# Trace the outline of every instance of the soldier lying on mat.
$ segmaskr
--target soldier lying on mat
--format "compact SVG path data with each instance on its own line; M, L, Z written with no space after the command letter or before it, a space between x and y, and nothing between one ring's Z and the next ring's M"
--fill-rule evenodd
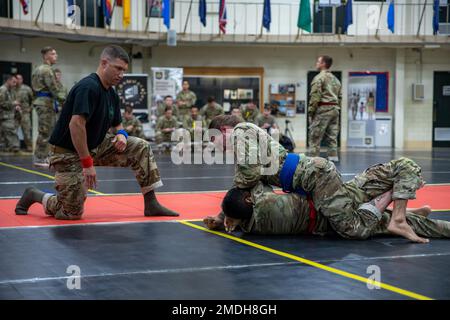
M248 189L231 188L226 195L222 203L222 211L217 217L207 217L203 220L208 229L224 229L231 233L238 225L244 233L275 235L311 234L324 236L325 235L336 234L328 222L327 218L320 213L316 212L306 198L296 193L280 194L275 193L271 187L260 182L254 188ZM450 238L450 222L427 218L431 211L429 205L416 209L408 209L406 213L407 222L417 234L425 237L438 238ZM392 202L392 191L388 191L370 202L382 213L382 217L376 229L368 228L368 236L393 234L386 230L393 212L386 207Z

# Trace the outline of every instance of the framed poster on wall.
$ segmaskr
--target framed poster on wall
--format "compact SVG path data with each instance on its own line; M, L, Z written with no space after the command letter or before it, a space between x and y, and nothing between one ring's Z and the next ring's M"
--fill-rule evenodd
M121 108L125 108L125 105L130 105L134 109L147 110L148 106L148 90L147 86L148 76L147 74L125 74L122 81L116 87L118 96L119 96L121 104Z

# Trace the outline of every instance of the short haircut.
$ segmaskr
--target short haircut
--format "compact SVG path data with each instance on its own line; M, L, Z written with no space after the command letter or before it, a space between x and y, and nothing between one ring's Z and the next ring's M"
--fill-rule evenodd
M7 74L6 76L5 74L5 80L8 81L16 77L14 76L16 75L11 74Z
M209 96L207 100L208 103L214 102L215 101L215 97L213 96Z
M193 109L199 109L199 107L195 105L192 105L190 109L192 110Z
M265 104L264 106L264 110L272 111L270 110L272 110L272 106L269 104Z
M102 59L119 59L123 61L128 64L130 63L129 55L128 54L122 47L115 45L109 45L103 49L101 56Z
M22 77L23 78L22 74L16 73L18 74L13 75L17 78L18 77Z
M60 69L59 68L55 68L54 71L54 73L62 73Z
M245 198L250 195L250 189L241 189L234 187L228 191L225 196L222 202L222 208L224 215L231 218L240 219L250 219L253 213L253 206L245 201Z
M183 80L182 83L186 83L185 82L189 84L189 81L187 80Z
M41 53L44 57L48 52L55 50L54 48L50 46L47 46L41 49Z
M133 113L133 109L130 105L126 105L128 106L125 106L125 112L128 113Z
M209 126L209 129L216 129L220 130L221 127L225 126L229 126L234 128L235 126L243 121L240 117L233 115L220 115L213 118Z
M172 99L174 98L170 95L168 95L164 97L164 101L165 100L168 98L172 98Z
M170 106L166 106L164 112L166 112L170 110L171 111L173 111L173 108Z
M332 66L333 60L330 56L324 55L320 57L322 58L321 59L323 63L325 63L326 68L330 68Z

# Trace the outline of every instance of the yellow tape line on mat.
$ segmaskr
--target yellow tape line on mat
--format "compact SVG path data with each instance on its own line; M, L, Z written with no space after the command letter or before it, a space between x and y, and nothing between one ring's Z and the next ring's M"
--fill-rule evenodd
M433 300L433 299L416 293L383 283L376 281L368 280L368 279L351 273L334 268L303 258L284 252L264 246L259 244L235 237L231 235L215 231L184 221L180 221L178 222L190 227L214 234L261 250L299 262L329 272L337 274L341 276L362 282L366 284L369 283L374 286L378 286L386 290L390 291L412 298L420 300Z
M9 164L1 162L0 161L0 165L10 168L18 170L32 174L38 175L53 180L55 179L55 177L50 175L33 170L27 169ZM100 195L104 195L104 193L90 189L88 191L95 194Z

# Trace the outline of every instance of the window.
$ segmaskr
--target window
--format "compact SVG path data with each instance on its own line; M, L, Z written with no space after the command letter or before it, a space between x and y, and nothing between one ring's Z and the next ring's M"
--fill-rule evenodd
M103 12L101 5L101 3L96 0L74 0L74 4L80 8L81 15L80 19L80 23L82 27L89 27L104 28L105 26Z
M13 16L13 1L11 0L0 0L0 17L8 18L12 18Z

